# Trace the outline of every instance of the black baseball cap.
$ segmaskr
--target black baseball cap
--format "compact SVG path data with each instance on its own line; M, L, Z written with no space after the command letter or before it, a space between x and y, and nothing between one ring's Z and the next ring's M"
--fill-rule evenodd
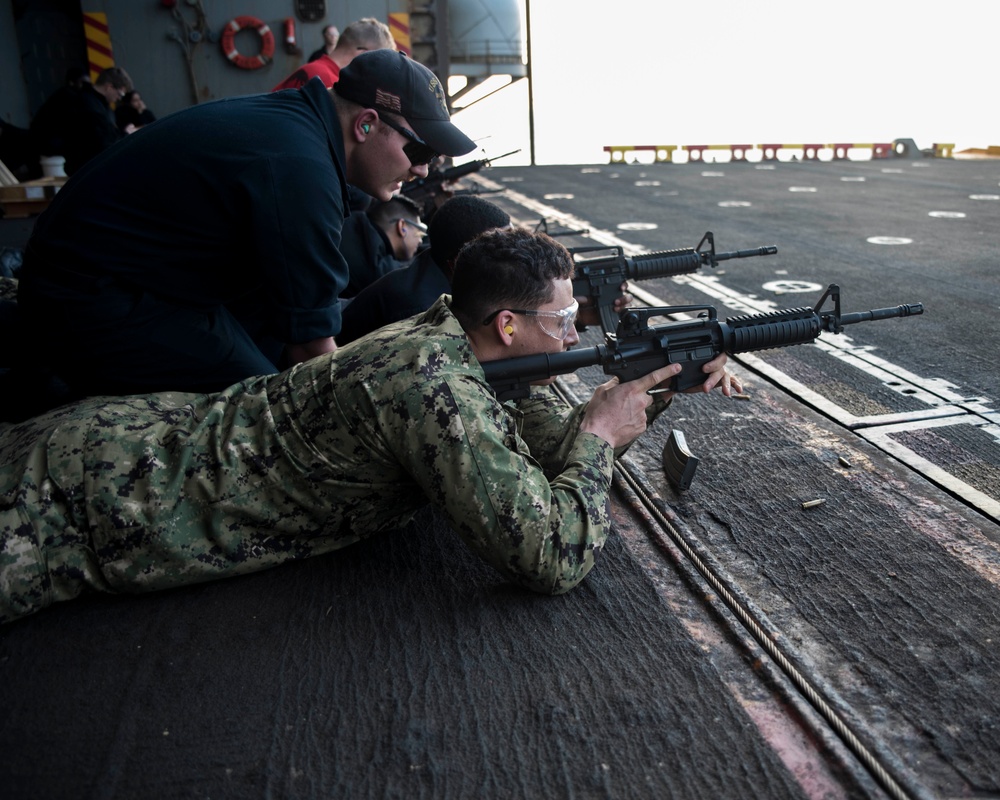
M337 95L365 107L390 112L404 117L421 140L438 153L449 156L465 155L475 149L476 144L450 122L443 86L437 76L425 66L396 50L380 49L360 53L342 68L333 89Z

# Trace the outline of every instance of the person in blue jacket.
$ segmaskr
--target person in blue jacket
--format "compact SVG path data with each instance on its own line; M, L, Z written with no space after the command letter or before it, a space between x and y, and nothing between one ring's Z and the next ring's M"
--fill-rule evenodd
M496 204L474 195L458 195L445 201L431 219L428 232L430 246L419 251L409 265L386 274L363 289L342 307L342 327L337 342L344 345L387 325L426 311L443 294L451 293L455 263L463 247L487 231L510 228L512 224L510 216ZM600 324L599 310L591 298L578 297L580 306L577 329ZM628 285L625 281L620 287L622 294L615 299L615 311L620 312L632 302L632 295L628 293Z
M370 209L351 212L345 220L341 249L350 271L350 279L341 297L352 298L382 276L405 267L409 264L422 246L428 228L420 219L420 207L405 195L399 194L384 203L375 203Z
M349 210L349 183L378 200L388 200L408 179L426 176L427 164L440 154L461 155L474 149L474 143L451 123L441 83L429 69L396 51L380 50L359 54L330 91L317 79L299 90L238 97L201 104L161 118L89 162L69 180L37 222L25 251L18 289L19 337L26 362L48 370L67 385L70 396L121 395L166 390L213 392L255 375L269 374L334 349L341 324L339 296L349 277L339 249L344 218Z
M473 195L462 195L448 199L432 218L428 230L429 247L420 251L409 265L385 274L358 293L342 311L342 327L338 342L345 344L386 325L426 311L442 294L451 293L451 279L455 261L461 248L479 234L493 229L510 227L511 217L495 204Z

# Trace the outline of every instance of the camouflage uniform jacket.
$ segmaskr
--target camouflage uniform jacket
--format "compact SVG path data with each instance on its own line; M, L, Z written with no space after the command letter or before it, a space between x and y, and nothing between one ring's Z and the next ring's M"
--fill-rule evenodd
M547 389L514 406L497 402L445 295L422 316L390 325L329 355L318 357L281 374L248 379L214 395L172 393L88 400L0 430L0 620L12 619L90 589L113 592L149 591L259 570L285 561L329 552L375 533L403 525L427 502L442 509L468 547L508 578L538 592L559 593L570 589L590 571L608 530L607 503L615 452L602 438L578 430L583 408L572 409Z

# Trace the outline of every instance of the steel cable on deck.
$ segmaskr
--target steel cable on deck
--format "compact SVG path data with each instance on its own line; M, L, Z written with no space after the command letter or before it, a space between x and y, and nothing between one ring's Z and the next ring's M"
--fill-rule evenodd
M929 800L933 796L919 786L908 791L893 777L885 766L861 740L849 725L802 672L782 651L751 611L744 606L719 575L715 573L683 535L663 514L640 482L620 460L615 462L614 475L619 482L625 484L642 505L642 509L652 516L745 629L767 654L861 763L877 783L895 800ZM561 378L552 387L569 403L574 405L582 402Z
M864 766L885 791L898 800L913 800L918 796L904 789L809 680L786 656L754 616L705 562L681 533L662 513L628 468L617 461L614 468L616 478L626 484L642 504L644 510L652 516L754 639L765 651Z

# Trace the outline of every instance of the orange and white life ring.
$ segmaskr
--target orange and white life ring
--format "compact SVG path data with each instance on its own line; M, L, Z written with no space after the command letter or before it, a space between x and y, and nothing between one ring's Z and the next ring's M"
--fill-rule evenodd
M274 54L275 46L274 36L267 24L259 19L249 16L239 16L230 21L224 28L221 38L221 46L227 58L238 67L245 69L256 69L262 67L271 62ZM235 37L238 32L245 29L255 29L261 39L261 47L259 53L255 56L242 56L235 47Z

